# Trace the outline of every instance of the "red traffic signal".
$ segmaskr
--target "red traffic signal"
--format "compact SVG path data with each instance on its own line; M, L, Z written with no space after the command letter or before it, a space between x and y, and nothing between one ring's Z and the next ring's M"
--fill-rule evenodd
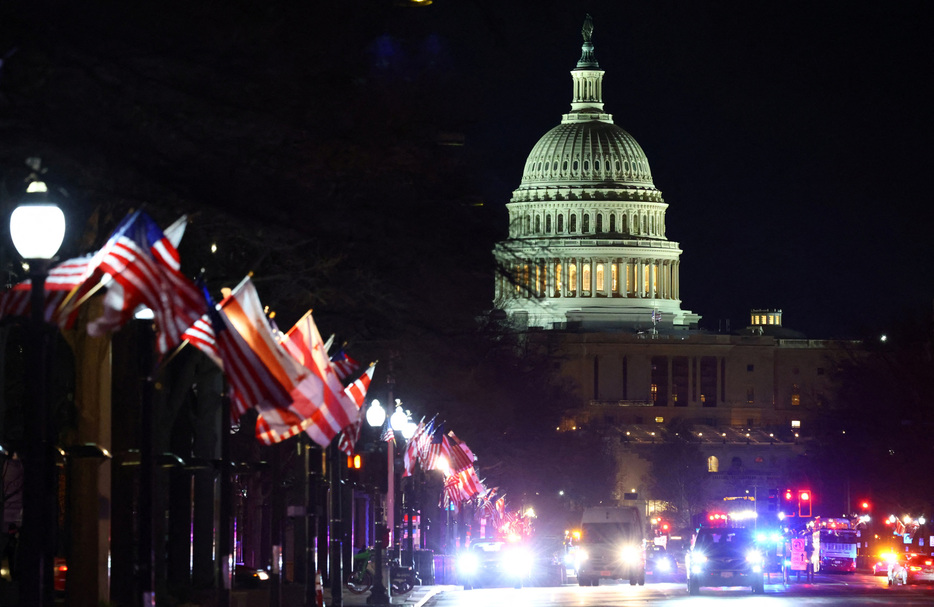
M862 501L860 505L862 510L867 511L870 509L871 505L869 502L864 500L865 501Z
M800 517L808 517L812 516L812 509L811 505L812 501L812 493L808 490L799 490L798 495L798 513Z

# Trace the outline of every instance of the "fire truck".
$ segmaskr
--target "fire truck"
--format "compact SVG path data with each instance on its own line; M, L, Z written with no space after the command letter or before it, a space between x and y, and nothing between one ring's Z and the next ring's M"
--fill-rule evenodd
M813 534L813 549L819 564L819 571L851 573L856 572L857 550L860 532L856 529L853 521L846 518L826 518L816 517L808 523L808 528Z

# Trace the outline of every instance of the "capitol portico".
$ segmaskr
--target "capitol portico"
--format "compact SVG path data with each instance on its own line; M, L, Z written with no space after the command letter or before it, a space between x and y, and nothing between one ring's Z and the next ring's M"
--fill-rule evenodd
M620 329L641 330L662 327L672 330L695 328L700 316L681 308L679 244L666 238L665 216L668 206L654 185L647 157L638 143L603 110L603 72L596 61L592 40L592 26L588 16L583 32L582 56L571 73L573 89L571 111L534 146L526 161L521 182L508 205L510 238L497 244L494 252L499 267L494 304L519 326L552 329L573 328L607 330Z

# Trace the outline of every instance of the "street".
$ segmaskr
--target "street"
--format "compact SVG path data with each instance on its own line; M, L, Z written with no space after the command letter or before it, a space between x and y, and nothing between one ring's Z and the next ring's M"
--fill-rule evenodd
M689 597L683 583L653 583L648 580L645 586L631 586L627 583L603 583L598 587L581 587L569 584L561 587L489 588L465 591L459 589L437 595L427 602L427 607L463 607L481 605L488 607L598 607L619 607L635 605L656 605L683 604L712 606L726 600L734 604L758 605L762 602L777 605L891 605L930 605L934 600L934 585L922 585L888 588L885 577L862 574L849 575L818 575L816 583L793 583L786 586L779 583L766 584L766 596L753 595L747 588L704 588L699 597Z

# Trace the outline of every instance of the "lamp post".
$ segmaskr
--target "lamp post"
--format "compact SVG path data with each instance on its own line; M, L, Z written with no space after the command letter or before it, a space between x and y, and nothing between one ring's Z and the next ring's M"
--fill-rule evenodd
M390 604L390 598L383 580L383 539L385 532L381 502L378 492L374 486L375 528L374 552L375 578L370 595L367 599L367 604L381 606ZM366 419L368 424L379 431L385 422L386 413L379 401L374 399L366 413ZM393 473L392 447L390 442L388 449L388 472L391 479Z
M10 215L10 230L13 244L28 266L28 276L31 282L30 314L25 345L27 399L32 403L32 415L27 416L27 442L25 462L24 497L22 595L25 604L45 607L53 602L54 530L57 526L55 488L57 473L52 452L54 433L50 427L52 418L48 411L47 392L48 377L46 360L51 333L45 319L45 283L49 268L64 239L65 219L63 211L49 199L45 183L34 180L28 187L25 199Z
M395 470L391 468L391 483L389 489L392 496L393 506L393 536L394 544L397 537L398 539L398 560L401 565L402 557L402 523L401 516L396 522L396 499ZM390 425L395 436L400 436L405 437L403 433L409 420L407 414L402 407L402 401L396 398L394 411L390 418ZM402 505L401 499L398 505ZM401 514L402 508L398 508Z
M409 492L403 503L407 512L407 517L405 517L406 527L406 549L407 555L406 562L401 564L412 567L414 572L415 566L413 521L416 510L415 505L416 477L417 471L413 469L413 474L409 480ZM402 434L407 444L410 439L412 439L417 429L417 425L411 419L409 415L406 415L406 422L402 430Z

